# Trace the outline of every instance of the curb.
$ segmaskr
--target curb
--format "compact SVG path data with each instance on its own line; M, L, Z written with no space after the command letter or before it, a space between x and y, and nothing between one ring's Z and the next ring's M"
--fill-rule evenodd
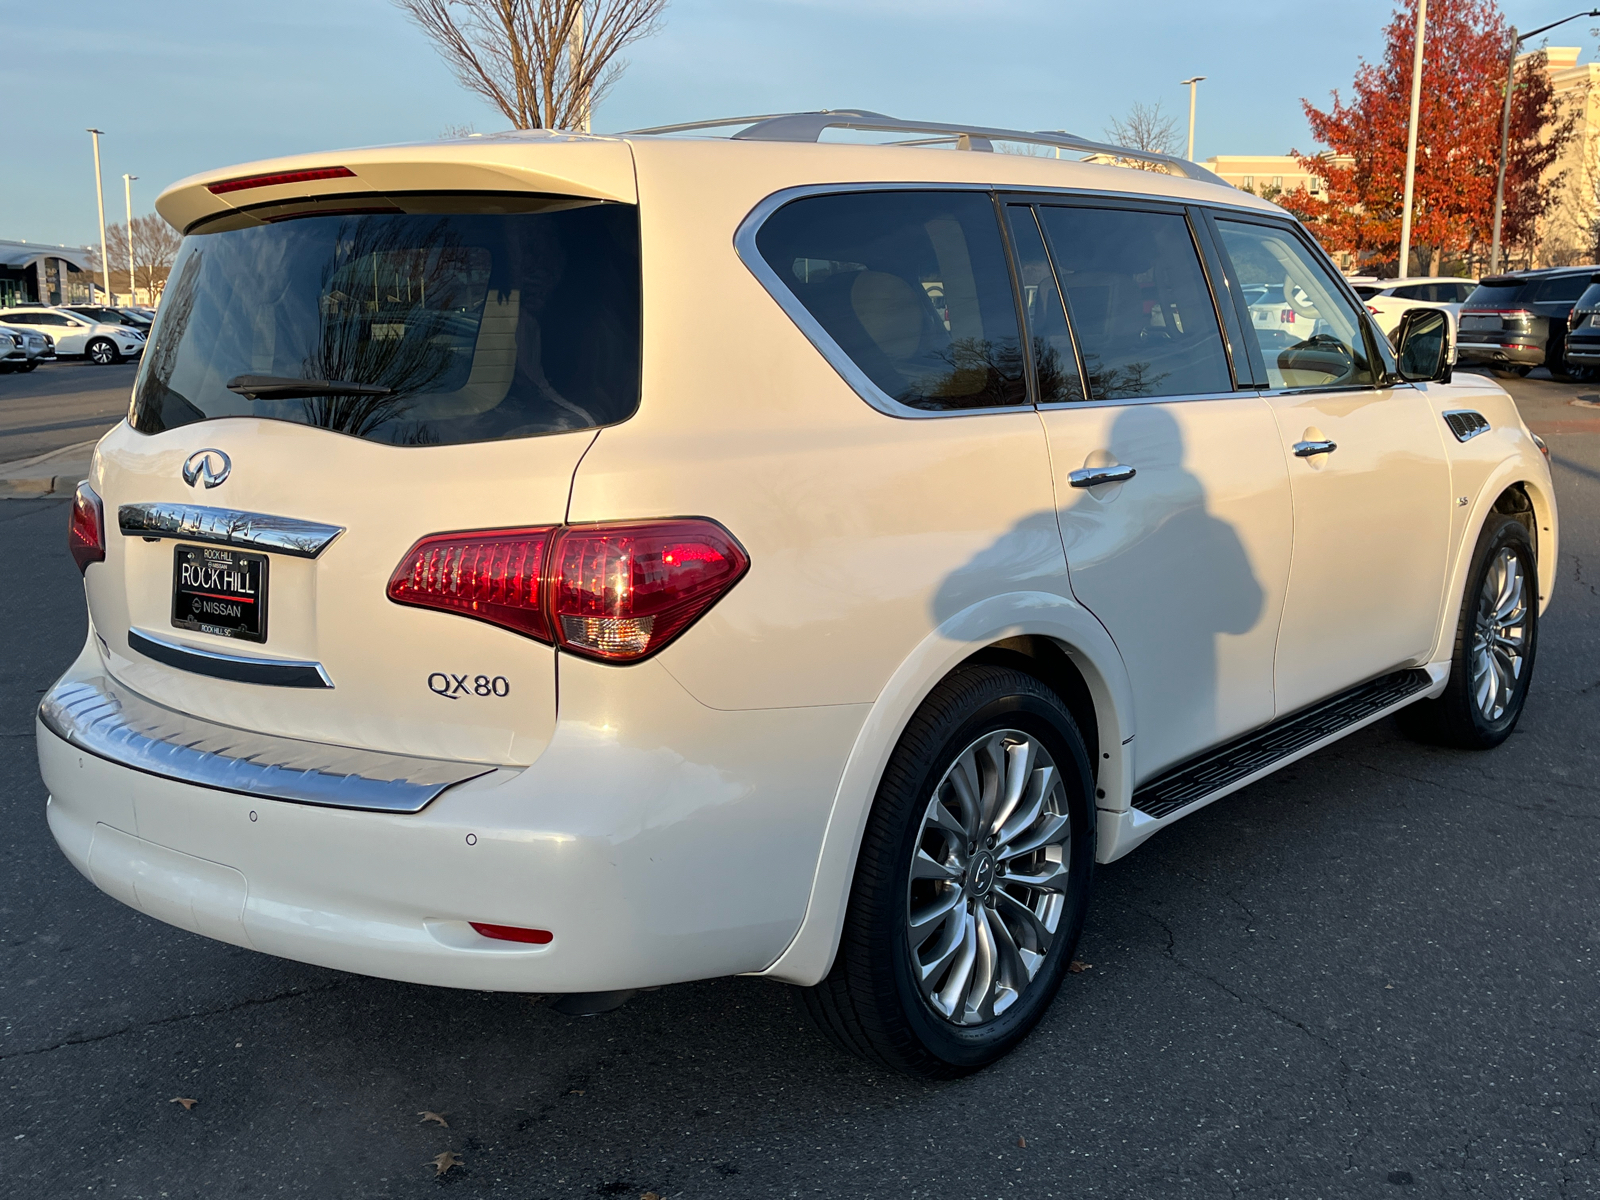
M22 499L70 495L80 481L87 476L96 442L88 441L63 447L32 457L0 464L0 499Z

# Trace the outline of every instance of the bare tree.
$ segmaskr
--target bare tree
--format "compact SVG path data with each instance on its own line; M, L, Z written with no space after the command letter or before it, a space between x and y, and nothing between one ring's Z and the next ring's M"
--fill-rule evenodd
M393 0L431 39L460 82L495 105L518 129L545 128L586 129L596 103L615 82L627 64L616 56L630 44L656 31L668 0Z
M152 301L164 287L180 243L180 236L164 219L154 213L132 219L134 277L131 282L125 273L128 260L128 227L123 224L108 226L106 231L108 256L110 260L113 291L132 293L138 286L147 289Z
M1176 155L1180 148L1178 119L1162 112L1161 105L1159 101L1150 106L1136 101L1124 119L1113 118L1105 130L1105 135L1109 141L1128 148L1163 154ZM1162 165L1126 159L1122 164L1150 171L1164 171Z

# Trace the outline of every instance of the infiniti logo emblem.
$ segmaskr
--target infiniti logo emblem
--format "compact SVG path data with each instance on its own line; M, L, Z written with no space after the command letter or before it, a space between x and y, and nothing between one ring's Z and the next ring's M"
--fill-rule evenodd
M231 461L228 455L219 449L207 448L195 452L186 459L182 469L182 478L191 488L201 481L207 490L225 483L231 470Z
M992 888L996 871L996 860L987 853L981 853L973 864L971 871L971 895L980 898L986 896Z

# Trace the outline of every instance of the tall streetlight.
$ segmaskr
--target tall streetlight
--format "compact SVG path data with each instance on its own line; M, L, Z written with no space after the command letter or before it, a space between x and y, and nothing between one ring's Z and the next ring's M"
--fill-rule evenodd
M1198 82L1203 81L1206 77L1198 76L1179 82L1183 86L1188 86L1190 90L1187 149L1186 157L1189 161L1193 161L1194 155L1194 142L1196 107L1196 94Z
M1427 0L1418 0L1414 45L1406 162L1404 177L1402 223L1399 257L1398 278L1408 277L1413 203L1416 150L1425 38Z
M111 295L105 233L104 203L98 138L104 132L94 128L88 128L93 140L97 195L99 215L101 256L105 289L108 303Z
M1577 13L1520 35L1514 27L1509 28L1506 78L1505 82L1496 193L1493 214L1493 226L1489 273L1494 274L1500 270L1501 240L1505 181L1507 170L1508 146L1515 67L1518 48L1524 41L1558 26L1582 17L1600 17L1600 9Z
M125 184L125 201L127 218L127 223L125 228L130 284L129 302L130 306L136 303L135 286L132 219L131 204L131 181L139 177L125 173L123 177Z

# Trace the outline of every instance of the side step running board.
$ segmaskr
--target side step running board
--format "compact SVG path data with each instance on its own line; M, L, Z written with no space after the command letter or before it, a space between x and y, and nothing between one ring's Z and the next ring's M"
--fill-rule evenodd
M1183 763L1136 790L1132 802L1133 807L1153 818L1161 818L1373 715L1430 687L1431 679L1427 671L1417 668L1398 671L1367 682Z

